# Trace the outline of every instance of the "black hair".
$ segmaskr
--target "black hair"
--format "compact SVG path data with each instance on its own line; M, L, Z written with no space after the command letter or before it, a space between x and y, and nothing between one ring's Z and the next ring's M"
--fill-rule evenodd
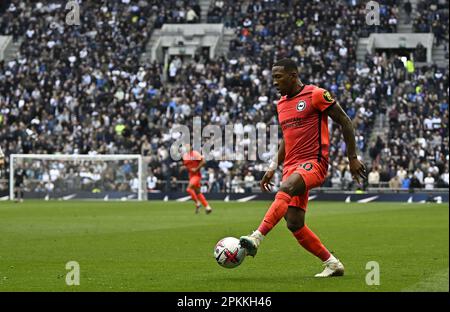
M284 58L277 61L273 64L273 67L278 66L284 67L284 70L289 72L294 71L298 73L298 68L296 62L293 60L288 58Z

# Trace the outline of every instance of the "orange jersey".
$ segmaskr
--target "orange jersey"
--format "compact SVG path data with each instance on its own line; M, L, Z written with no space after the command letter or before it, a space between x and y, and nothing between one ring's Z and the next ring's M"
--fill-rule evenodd
M198 167L198 166L203 158L199 152L195 151L191 151L189 152L184 154L183 157L183 162L184 164L187 168L189 172L189 177L191 178L195 176L200 176L201 178L201 174L200 171L194 172L192 172L193 169Z
M284 95L278 102L277 107L279 123L282 129L285 146L285 154L284 167L288 167L310 160L323 161L328 164L329 145L328 122L328 115L324 111L335 103L329 92L313 85L305 85L300 93L292 98L288 99Z

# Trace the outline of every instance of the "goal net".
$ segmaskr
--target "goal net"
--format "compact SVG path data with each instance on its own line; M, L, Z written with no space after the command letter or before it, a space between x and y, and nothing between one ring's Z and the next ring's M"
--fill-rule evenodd
M146 199L143 159L142 155L69 155L13 154L10 157L10 183L9 187L11 200L15 198L18 190L22 191L25 198L56 199L64 200L73 199L134 200L141 200Z

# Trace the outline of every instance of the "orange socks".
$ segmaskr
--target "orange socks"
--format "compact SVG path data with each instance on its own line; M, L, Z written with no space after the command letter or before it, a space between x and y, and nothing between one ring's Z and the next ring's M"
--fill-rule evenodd
M205 208L206 207L209 205L207 201L202 193L198 193L200 194L197 194L197 197Z
M275 195L275 200L272 204L264 217L264 218L258 229L264 236L282 219L285 215L288 209L289 202L291 201L291 196L284 192L280 191Z
M186 191L190 194L190 195L192 199L195 203L196 205L198 201L198 200L197 196L194 190L193 190L189 188L188 187Z
M305 225L302 228L293 233L293 234L301 246L319 258L323 261L325 261L329 259L331 255L329 252L321 242L319 238Z
M190 195L192 199L195 202L196 206L199 200L204 207L208 207L209 205L207 201L202 193L196 194L196 193L193 189L187 188L186 190Z
M279 191L275 196L275 200L270 207L257 230L263 235L267 235L276 224L284 217L287 212L289 203L291 200L291 196L284 192ZM301 246L322 260L325 261L329 259L331 255L329 252L321 242L319 238L305 225L294 233L293 234Z

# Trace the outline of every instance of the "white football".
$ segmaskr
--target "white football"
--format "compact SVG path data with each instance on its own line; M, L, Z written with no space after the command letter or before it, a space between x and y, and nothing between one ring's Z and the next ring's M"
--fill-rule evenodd
M233 237L227 237L220 240L216 245L214 249L214 256L218 264L226 268L234 268L240 265L244 261L246 254L245 249L241 247L238 239Z

